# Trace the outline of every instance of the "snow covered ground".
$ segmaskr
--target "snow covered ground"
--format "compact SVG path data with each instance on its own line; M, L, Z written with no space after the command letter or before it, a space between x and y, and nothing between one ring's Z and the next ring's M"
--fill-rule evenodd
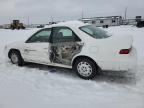
M106 71L101 75L97 76L96 79L88 81L78 78L71 70L67 69L57 68L40 65L29 64L23 67L19 67L12 65L9 61L5 60L5 55L4 57L3 51L5 44L18 40L24 39L35 30L18 30L20 31L14 30L15 31L9 30L4 30L0 29L0 108L74 108L72 107L79 108L137 108L144 108L144 42L144 28L138 28L130 26L120 26L118 27L111 27L105 30L117 35L121 35L125 34L132 35L134 39L134 45L138 51L138 68L128 72L116 72Z

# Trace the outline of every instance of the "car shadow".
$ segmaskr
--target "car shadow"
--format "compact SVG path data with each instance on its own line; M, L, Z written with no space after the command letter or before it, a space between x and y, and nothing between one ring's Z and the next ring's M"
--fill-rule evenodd
M102 71L93 79L92 80L92 81L101 82L113 83L120 84L130 85L131 83L131 85L136 84L136 77L135 73L137 72L127 71ZM44 65L32 63L26 63L25 66L29 68L36 68L40 70L44 70L46 71L45 74L50 73L48 72L59 74L63 76L67 76L65 77L70 78L68 77L72 78L71 77L75 79L80 79L76 74L76 72L71 69L69 69L58 67Z
M103 81L112 83L123 84L128 85L132 84L130 85L136 84L136 76L134 72L128 71L101 71L101 74L97 75L95 79L93 80L102 82Z

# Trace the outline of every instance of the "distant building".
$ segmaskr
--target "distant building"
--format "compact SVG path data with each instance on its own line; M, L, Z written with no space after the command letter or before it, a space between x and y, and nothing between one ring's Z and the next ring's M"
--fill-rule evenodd
M137 16L133 19L126 19L122 20L122 24L125 25L137 25L138 22L144 21L144 19L142 19L142 16Z
M136 16L136 22L138 22L142 20L142 16Z
M125 19L127 20L122 20L122 25L136 25L137 21L136 23L136 19Z
M89 23L97 26L98 27L111 26L118 26L122 24L122 17L120 16L109 16L105 17L100 17L86 18L82 18L81 21L85 23Z
M10 28L10 24L5 24L1 26L3 27L1 28L8 29Z
M0 25L0 29L4 28L2 27L4 26Z

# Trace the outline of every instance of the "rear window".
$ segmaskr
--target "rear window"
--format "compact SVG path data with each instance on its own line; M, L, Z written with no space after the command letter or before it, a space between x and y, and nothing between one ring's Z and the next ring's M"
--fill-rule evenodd
M90 36L97 39L101 39L110 37L110 35L108 35L106 31L105 31L100 28L95 27L97 26L92 25L89 25L85 26L79 27L81 28L79 29L86 33Z

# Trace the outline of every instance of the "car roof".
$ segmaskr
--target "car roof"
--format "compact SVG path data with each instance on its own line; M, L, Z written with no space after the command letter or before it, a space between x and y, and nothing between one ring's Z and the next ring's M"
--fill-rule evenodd
M67 21L65 22L61 22L57 24L54 24L50 25L44 27L46 28L55 27L62 26L71 27L69 28L74 27L80 28L78 27L89 25L87 24L86 24L80 21Z

